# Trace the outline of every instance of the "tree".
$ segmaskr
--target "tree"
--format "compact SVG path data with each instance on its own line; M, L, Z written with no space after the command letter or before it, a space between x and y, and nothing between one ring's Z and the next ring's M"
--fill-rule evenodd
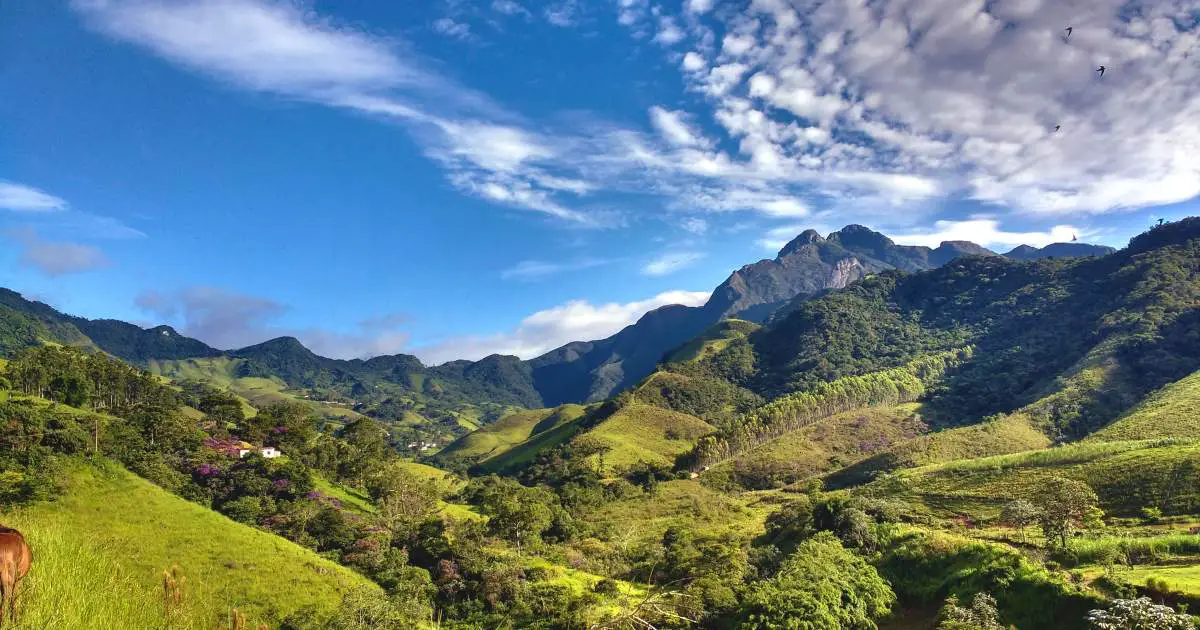
M876 542L872 528L872 519L863 511L857 508L843 508L838 515L836 529L837 536L845 543L854 547L868 549L872 548Z
M1017 499L1005 505L1001 512L1000 517L1001 522L1020 531L1022 543L1025 539L1025 528L1037 521L1040 515L1036 506L1026 499Z
M1033 499L1033 504L1037 507L1039 514L1038 518L1045 536L1052 545L1056 542L1064 549L1075 531L1099 520L1103 514L1098 507L1098 498L1095 493L1086 483L1066 478L1054 477L1042 485Z
M745 596L739 615L739 627L746 629L797 629L816 630L875 629L875 621L888 613L896 598L888 583L864 559L845 549L831 533L823 532L800 544L796 551L785 560L774 578L752 583Z
M936 630L1004 630L1004 626L999 622L999 616L995 599L985 592L979 592L973 598L969 607L959 606L957 597L951 596L939 613L939 624Z
M536 544L554 521L556 508L561 509L554 494L544 488L528 488L513 480L492 475L485 478L474 480L465 492L469 500L479 506L481 511L489 517L487 527L490 532L517 545L519 550L522 545Z
M416 475L401 465L391 465L373 474L367 481L368 492L378 505L381 522L399 539L405 540L414 534L419 526L431 515L436 512L442 493L436 481Z
M1088 627L1094 630L1195 630L1196 626L1190 616L1176 612L1168 606L1154 604L1149 598L1143 598L1128 600L1118 599L1113 601L1108 609L1099 609L1089 612L1087 616Z

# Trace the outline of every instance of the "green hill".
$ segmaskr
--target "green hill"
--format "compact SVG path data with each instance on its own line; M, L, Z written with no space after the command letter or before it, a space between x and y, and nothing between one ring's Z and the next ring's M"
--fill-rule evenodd
M102 627L96 623L118 623L123 628L151 630L167 626L163 611L162 572L177 565L186 579L184 611L171 621L170 627L206 630L218 625L236 607L253 623L274 622L307 605L327 613L338 606L343 594L358 587L377 588L364 577L284 539L238 523L171 494L113 464L95 465L75 464L69 473L66 493L55 501L3 513L3 522L22 531L33 548L35 560L27 585L26 613L21 627L69 630Z
M833 473L826 480L831 487L842 487L866 482L881 473L931 464L1032 450L1049 446L1050 440L1030 424L1028 417L1022 414L1012 414L985 423L940 431L906 440L888 447L880 452Z
M580 417L585 409L579 405L565 405L555 408L515 412L458 439L438 453L437 459L444 462L459 461L478 463L499 455L534 436L555 428Z
M1088 440L1113 441L1165 438L1170 437L1200 439L1200 371L1168 385L1147 398L1119 419L1091 436Z
M703 473L705 480L724 476L742 488L764 489L782 486L851 465L893 444L914 438L928 430L919 416L919 404L912 403L890 407L867 408L838 414L772 440L715 466Z
M1135 516L1142 507L1156 507L1168 514L1188 514L1200 508L1200 443L1181 440L1147 440L1141 441L1080 443L1055 448L973 459L965 459L900 471L877 480L856 491L865 495L904 501L940 516L967 514L977 518L995 518L1004 504L1014 499L1032 496L1043 482L1052 477L1067 477L1085 482L1095 490L1105 511L1118 516Z
M690 450L699 438L712 432L713 427L696 417L639 403L630 403L597 425L585 434L589 438L611 449L604 455L605 467L627 466L641 461L658 464L673 464L676 456Z

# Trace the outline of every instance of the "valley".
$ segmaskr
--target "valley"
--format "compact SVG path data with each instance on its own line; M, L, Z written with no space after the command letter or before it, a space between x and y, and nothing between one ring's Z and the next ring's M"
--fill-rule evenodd
M73 317L7 290L0 294L0 520L24 532L36 554L17 628L93 629L96 618L125 619L130 628L613 628L863 628L1095 630L1090 613L1149 605L1168 628L1184 628L1200 599L1200 218L1150 228L1119 251L1071 242L998 254L959 240L935 248L904 246L862 226L799 234L774 257L736 270L701 307L663 306L606 340L581 340L528 360L503 355L428 367L408 354L339 361L318 356L290 337L232 350L217 350L171 329Z

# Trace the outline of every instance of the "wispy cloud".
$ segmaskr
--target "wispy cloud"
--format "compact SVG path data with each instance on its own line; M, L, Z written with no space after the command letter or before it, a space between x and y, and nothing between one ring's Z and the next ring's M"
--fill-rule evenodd
M601 339L607 337L632 324L650 310L673 304L700 306L711 296L706 292L669 291L647 299L624 303L611 303L595 305L585 300L576 300L534 313L525 318L512 330L492 335L456 337L437 344L414 348L413 352L429 364L437 364L456 359L477 359L493 354L513 355L526 359L532 358L572 341Z
M593 268L613 264L617 259L584 258L570 261L558 261L524 260L511 267L504 270L500 274L502 279L509 280L535 281L568 272Z
M33 187L9 181L0 180L0 209L22 212L52 212L66 209L68 205L66 201L58 197Z
M689 251L678 251L664 253L642 267L642 274L650 276L665 276L689 267L704 258L705 254L701 252Z
M434 21L432 25L434 31L445 36L466 41L471 40L473 37L469 24L463 22L459 22L449 17L444 17Z
M17 264L34 269L50 277L55 278L65 275L83 273L102 269L111 265L111 261L101 250L93 246L71 242L43 240L32 227L13 231L8 235L23 248Z

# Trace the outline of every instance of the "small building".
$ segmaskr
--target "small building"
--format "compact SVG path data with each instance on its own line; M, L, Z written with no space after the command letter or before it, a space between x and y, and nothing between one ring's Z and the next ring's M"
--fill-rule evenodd
M267 459L278 458L283 454L277 449L269 446L257 447L246 442L240 442L237 446L237 457L243 458L251 453L258 454Z

